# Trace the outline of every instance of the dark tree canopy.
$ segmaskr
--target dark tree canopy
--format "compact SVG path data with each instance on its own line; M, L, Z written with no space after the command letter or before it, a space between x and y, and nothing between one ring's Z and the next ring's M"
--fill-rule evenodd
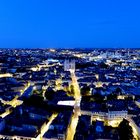
M122 89L119 87L117 87L115 91L117 94L121 94L122 93Z
M87 86L84 86L81 90L81 94L84 96L90 95L90 87L86 85Z
M46 91L45 94L46 99L51 100L54 98L55 92L52 88L49 87Z
M94 99L95 102L99 103L103 103L104 101L104 96L98 93L97 93L93 95Z
M36 107L40 107L44 105L42 104L43 102L43 97L42 97L38 95L31 95L30 98L26 99L24 99L24 103L28 105L32 105Z
M107 95L107 100L113 100L117 99L117 94L116 93L112 93Z
M98 65L100 68L107 69L109 66L103 62L102 62Z
M123 119L121 123L119 125L118 129L120 140L133 140L134 136L133 138L132 128L129 124L129 123L130 122L125 119Z

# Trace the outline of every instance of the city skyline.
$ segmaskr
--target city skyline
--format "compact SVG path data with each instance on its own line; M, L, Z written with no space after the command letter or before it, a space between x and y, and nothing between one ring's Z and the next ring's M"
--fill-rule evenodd
M0 49L0 118L0 139L5 140L61 140L95 140L99 139L126 140L140 140L140 69L140 49L79 49Z

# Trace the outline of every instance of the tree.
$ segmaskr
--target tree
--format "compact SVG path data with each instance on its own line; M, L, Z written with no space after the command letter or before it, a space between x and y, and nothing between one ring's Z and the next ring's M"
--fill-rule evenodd
M85 86L81 89L81 93L83 96L87 96L91 95L90 92L90 87L86 85L87 86Z
M119 87L117 87L115 91L117 94L122 94L122 89Z
M117 99L117 94L113 93L107 95L107 100L113 100Z
M41 107L44 99L42 99L44 98L38 95L34 95L36 94L32 95L27 99L24 99L24 103L28 105L31 105Z
M101 62L98 66L103 69L107 69L109 66L103 62Z
M53 99L55 95L55 91L51 88L50 87L46 90L45 95L46 99L51 100Z
M128 121L125 119L123 119L120 123L118 127L118 129L120 140L133 140L134 137L132 131L133 133L132 128L129 124L129 121Z
M93 95L94 99L95 102L100 103L104 102L104 96L98 93L97 93Z

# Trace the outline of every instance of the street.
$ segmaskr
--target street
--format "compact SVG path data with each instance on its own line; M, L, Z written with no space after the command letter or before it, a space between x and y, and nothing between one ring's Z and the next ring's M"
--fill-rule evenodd
M78 123L80 112L80 105L81 97L79 85L77 81L77 78L74 72L72 71L70 71L71 74L72 84L74 87L74 93L75 103L73 112L73 116L72 116L70 125L68 129L67 136L67 138L65 139L69 140L73 140L76 130L77 125Z

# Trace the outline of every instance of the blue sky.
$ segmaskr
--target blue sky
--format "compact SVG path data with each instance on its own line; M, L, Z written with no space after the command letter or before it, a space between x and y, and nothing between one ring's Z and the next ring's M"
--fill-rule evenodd
M42 48L47 47L60 47L64 48L68 47L72 48L77 47L94 47L92 48L103 47L140 47L140 0L77 0L0 0L0 47L13 47L38 47Z

